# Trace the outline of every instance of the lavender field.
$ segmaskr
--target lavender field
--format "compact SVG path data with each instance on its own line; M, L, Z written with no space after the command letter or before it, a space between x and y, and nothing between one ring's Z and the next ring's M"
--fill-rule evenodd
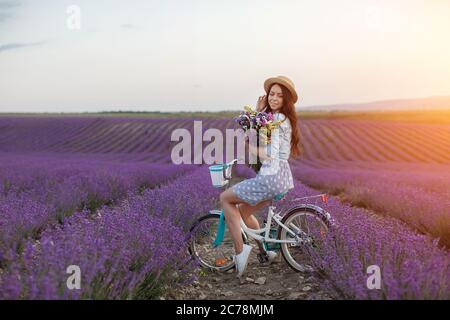
M171 163L171 134L174 129L185 128L192 131L194 118L44 117L17 117L1 116L0 121L0 299L156 299L168 287L180 286L193 280L195 267L186 252L186 237L191 223L210 209L217 208L219 191L211 186L207 165L175 165ZM289 199L326 192L333 196L325 206L339 226L329 236L326 248L311 261L323 278L323 288L342 298L359 299L450 299L450 140L450 125L360 120L307 119L299 123L304 151L302 158L291 162L296 187L280 205L289 207ZM81 290L68 290L66 268L71 265L79 265L83 275ZM368 265L379 265L382 272L382 289L369 290L366 285ZM208 118L203 120L203 130L234 128L230 118ZM242 177L250 177L254 173L248 168L240 165L236 173Z

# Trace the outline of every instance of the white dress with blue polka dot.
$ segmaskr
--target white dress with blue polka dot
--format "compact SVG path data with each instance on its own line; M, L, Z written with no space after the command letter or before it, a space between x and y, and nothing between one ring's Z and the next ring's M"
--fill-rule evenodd
M290 167L288 161L290 155L292 127L288 118L284 115L280 113L274 113L274 121L282 120L277 134L273 134L271 143L267 145L266 152L271 158L263 161L261 168L255 178L247 179L231 187L231 189L240 199L253 206L262 201L274 198L277 195L288 191L294 187L293 179Z

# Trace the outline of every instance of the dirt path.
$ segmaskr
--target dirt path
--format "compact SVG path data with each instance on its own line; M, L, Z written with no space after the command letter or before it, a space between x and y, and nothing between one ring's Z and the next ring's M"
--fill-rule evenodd
M184 299L201 300L205 299L236 300L242 299L255 300L276 299L309 300L324 299L326 300L338 298L331 294L320 289L320 280L310 273L298 273L291 269L282 258L278 261L270 265L266 264L262 264L258 261L256 256L258 249L256 245L252 244L254 248L251 253L250 260L245 273L241 279L237 279L235 268L224 273L206 271L199 269L197 272L199 280L187 287L170 291L165 294L161 299Z

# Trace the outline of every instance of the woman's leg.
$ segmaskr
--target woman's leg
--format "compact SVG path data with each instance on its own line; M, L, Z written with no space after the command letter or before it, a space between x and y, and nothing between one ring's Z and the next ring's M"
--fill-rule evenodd
M270 204L271 200L266 200L261 202L254 206L252 206L246 203L240 203L238 206L243 220L246 225L250 228L254 229L258 229L260 228L259 223L254 214L264 207ZM256 240L255 241L258 246L261 253L265 252L264 248L261 242Z
M228 189L221 193L220 197L220 201L222 206L227 224L234 242L234 245L236 253L237 254L241 253L243 249L243 242L242 238L240 222L241 218L239 211L236 206L236 204L244 202L241 199L237 197L231 189Z
M259 229L259 223L254 214L269 204L271 200L266 200L261 202L254 206L252 206L246 203L240 203L238 207L241 214L243 220L246 224L248 226L251 228L255 229Z
M259 229L259 223L253 214L269 204L271 200L266 200L261 202L254 206L252 206L244 202L234 194L234 192L229 189L220 194L220 199L224 213L232 238L233 238L236 254L238 254L242 251L243 245L240 223L241 216L246 225L250 228L255 229ZM261 242L257 241L260 252L265 252ZM238 205L239 209L235 206Z

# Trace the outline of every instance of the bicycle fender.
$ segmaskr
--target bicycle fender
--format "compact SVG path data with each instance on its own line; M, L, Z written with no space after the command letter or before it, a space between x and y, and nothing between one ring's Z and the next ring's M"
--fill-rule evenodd
M284 216L292 212L301 209L305 209L303 210L309 211L316 214L320 216L328 226L335 226L336 224L329 213L327 211L320 207L316 205L312 204L300 204L302 205L297 205L288 209L286 213L282 215Z
M211 210L210 209L209 214L216 215L220 215L222 214L222 210Z

